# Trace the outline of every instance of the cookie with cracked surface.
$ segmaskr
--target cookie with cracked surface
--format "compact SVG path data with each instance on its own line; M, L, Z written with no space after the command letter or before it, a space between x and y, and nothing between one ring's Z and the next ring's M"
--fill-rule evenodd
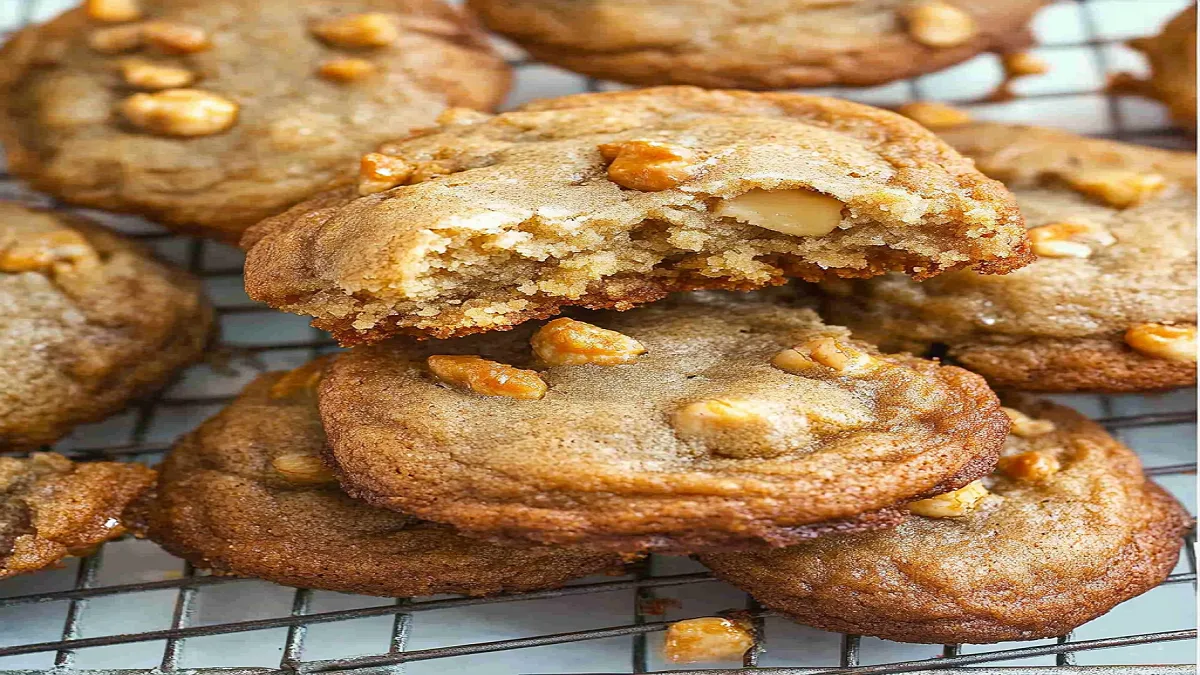
M76 204L144 215L170 226L236 243L245 228L327 188L352 181L358 156L384 141L432 123L448 105L490 109L504 97L510 78L507 65L493 53L475 24L438 0L325 0L301 3L279 0L94 0L49 22L20 31L0 51L0 135L8 152L10 170L39 189Z
M910 642L937 643L985 643L1059 636L1163 582L1175 564L1190 517L1179 503L1144 476L1136 455L1099 426L1070 409L1045 402L1015 401L1014 425L996 473L974 486L970 494L912 505L915 515L893 530L829 537L790 548L764 552L716 553L700 557L720 577L749 592L762 603L802 623L829 630Z
M0 579L46 568L69 556L87 554L100 544L124 535L130 524L125 512L153 485L155 472L144 465L109 462L91 462L77 463L55 453L35 453L26 458L0 457Z
M470 0L469 4L490 28L517 42L535 58L594 77L642 85L682 84L755 89L782 89L811 86L879 84L939 70L986 51L1008 52L1022 49L1033 41L1026 24L1044 1L934 0L870 0L866 1L782 0L748 3L723 0Z
M0 451L26 449L53 442L79 424L97 421L122 409L131 401L161 388L182 368L200 358L214 329L213 313L199 281L184 271L157 261L144 247L78 216L32 208L13 202L0 202Z
M575 577L621 569L622 558L616 554L555 547L505 548L461 536L449 528L353 500L339 489L334 475L322 465L321 454L325 442L313 389L322 374L320 359L293 371L270 373L258 378L228 407L176 444L163 464L155 503L149 510L149 536L170 551L203 568L258 577L286 585L386 596L409 596L442 593L484 594L555 587Z
M1130 42L1130 46L1144 53L1150 62L1151 74L1148 80L1123 79L1117 82L1118 90L1131 90L1159 100L1168 106L1171 116L1177 124L1195 132L1197 124L1197 42L1197 7L1193 5L1172 19L1157 36L1136 39Z
M1029 260L1022 220L1009 194L922 127L887 111L824 97L668 88L580 95L542 101L499 116L461 115L437 130L384 146L365 163L360 189L330 192L257 225L247 233L246 287L251 296L275 307L309 316L344 344L371 342L396 334L443 338L509 328L527 320L545 318L570 305L623 309L662 298L671 291L720 288L744 290L780 283L787 277L869 276L900 268L922 278L969 265L988 273L1012 270Z
M1009 425L994 395L975 374L914 357L882 354L869 345L848 339L845 329L825 325L809 310L728 294L678 298L636 311L583 313L499 335L474 336L446 342L399 341L357 348L337 358L322 384L319 398L332 460L347 491L374 504L410 512L484 538L584 545L600 549L684 552L718 548L785 545L830 532L891 526L901 515L895 506L924 495L953 489L989 471Z
M895 275L857 282L825 284L830 297L824 308L826 317L887 348L924 353L934 345L946 345L950 359L988 378L994 386L1037 391L1143 391L1193 385L1196 381L1196 155L1082 137L1051 129L980 123L945 128L941 135L1014 192L1025 216L1038 261L1009 275L986 277L966 271L954 272L917 285Z

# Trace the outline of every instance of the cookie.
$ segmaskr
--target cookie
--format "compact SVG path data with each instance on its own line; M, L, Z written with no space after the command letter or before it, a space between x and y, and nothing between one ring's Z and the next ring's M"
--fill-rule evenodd
M1148 81L1138 81L1133 87L1139 92L1160 100L1168 106L1171 116L1177 124L1195 131L1197 124L1197 62L1197 9L1194 4L1172 19L1158 36L1133 40L1129 44L1146 55L1151 67L1151 75ZM1123 82L1122 87L1128 87L1132 82Z
M79 424L97 421L124 408L130 401L161 388L182 368L198 359L214 330L213 311L203 294L200 281L181 270L156 261L144 247L77 216L35 209L11 202L0 202L0 451L28 449L53 442Z
M384 141L432 123L447 106L490 108L504 98L510 72L472 22L438 0L326 0L298 3L287 0L93 0L47 23L18 32L0 52L0 137L8 151L9 169L36 188L76 204L143 215L172 227L236 242L244 228L326 188L352 181L359 156Z
M1038 261L1009 275L986 277L962 270L917 284L896 275L860 282L827 284L826 317L887 348L942 355L988 378L992 386L1041 391L1143 391L1193 385L1196 381L1196 155L1079 137L1064 131L978 122L945 129L942 135L990 176L1003 180L1018 198Z
M814 2L810 0L773 0L752 3L721 0L568 0L469 0L469 4L489 27L513 40L539 60L595 77L640 85L682 84L755 89L781 89L812 86L880 84L942 69L986 51L1009 52L1028 46L1033 40L1026 25L1043 0L992 2L985 0L889 0L869 2Z
M373 503L453 525L468 534L491 539L586 545L600 550L685 552L715 548L786 545L830 532L890 526L901 516L897 504L958 487L990 470L1009 424L993 394L976 375L915 357L882 354L869 345L848 339L845 329L822 324L813 311L734 296L683 298L631 312L582 313L507 333L428 343L401 341L357 348L338 357L321 385L320 404L332 460L348 493Z
M908 642L941 643L986 643L1060 636L1163 581L1175 565L1184 533L1192 523L1183 507L1158 486L1144 478L1136 455L1076 411L1044 402L1016 402L1013 430L996 473L956 495L913 504L914 516L893 530L830 537L776 551L708 554L700 558L716 575L746 590L766 606L800 622L824 629Z
M144 465L109 462L74 463L61 455L50 453L36 453L26 458L0 457L0 579L48 567L69 556L89 554L97 545L124 535L131 524L125 514L153 484L155 472Z
M203 568L265 579L287 585L375 595L404 597L442 593L482 594L556 587L573 578L621 569L622 558L618 555L553 547L512 548L492 545L458 535L452 529L353 500L338 489L335 476L324 467L320 457L325 440L316 406L315 389L324 363L320 359L294 371L265 374L252 382L232 404L176 444L163 464L155 503L149 512L149 536L169 551Z
M495 116L465 114L438 129L384 147L366 161L359 188L328 193L256 226L247 233L246 287L251 297L283 310L309 315L344 344L371 342L395 334L445 338L508 328L528 320L548 317L571 305L623 309L662 298L671 291L720 288L746 290L782 282L787 277L869 276L900 268L922 278L967 265L991 274L1013 269L1029 261L1021 218L1009 194L921 127L892 113L845 101L794 94L761 94L674 87L554 98Z

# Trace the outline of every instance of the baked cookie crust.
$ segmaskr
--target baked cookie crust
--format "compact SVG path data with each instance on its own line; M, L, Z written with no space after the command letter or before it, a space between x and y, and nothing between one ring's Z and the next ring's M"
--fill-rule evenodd
M990 471L1009 424L992 392L975 375L923 359L882 354L836 327L823 325L812 311L728 295L682 297L630 313L585 313L508 333L432 343L395 341L340 354L320 387L320 408L329 439L329 455L347 492L371 503L454 525L465 533L489 539L571 544L621 551L650 550L676 552L789 544L831 532L891 526L897 522L898 505L921 496L954 489Z
M1030 261L1021 217L1009 193L920 126L889 112L840 100L796 94L763 94L670 87L635 91L578 95L542 101L496 116L465 114L451 117L444 126L386 146L369 156L359 188L327 193L257 225L247 233L246 288L251 297L286 311L308 315L345 345L372 342L397 334L444 338L509 328L525 321L553 316L566 306L627 309L677 291L715 288L745 290L782 283L787 278L867 277L898 269L922 279L965 266L987 273L1005 273Z
M1059 636L1161 583L1175 565L1184 534L1193 524L1183 507L1158 486L1144 478L1136 455L1076 411L1045 402L1016 400L1018 414L998 472L983 481L988 492L972 511L951 517L915 516L893 530L834 536L776 551L706 554L700 560L722 578L746 590L764 604L800 622L820 628L906 642L972 644Z
M162 466L156 500L149 510L149 536L165 548L202 568L257 577L286 585L396 597L450 593L475 595L556 587L575 577L620 570L623 559L618 555L551 547L505 548L458 535L451 529L388 510L375 508L346 496L320 460L324 440L313 388L321 375L322 360L293 371L266 374L253 381L233 403L175 445Z
M81 7L48 22L18 32L0 51L0 136L8 153L9 169L37 189L83 206L140 214L168 226L236 243L245 227L332 186L350 183L358 157L382 142L429 124L449 105L490 109L504 98L510 79L509 70L473 22L438 0L327 0L299 3L283 0L141 0L128 20L115 21Z

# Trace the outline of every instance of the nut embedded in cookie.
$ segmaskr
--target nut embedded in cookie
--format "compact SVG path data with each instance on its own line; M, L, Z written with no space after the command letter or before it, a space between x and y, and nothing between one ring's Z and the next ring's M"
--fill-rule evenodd
M548 387L536 371L519 369L508 365L470 355L431 355L426 360L429 370L438 380L459 388L466 389L481 395L529 400L538 400L545 396Z
M917 0L903 7L901 11L906 21L910 34L920 43L930 47L939 48L954 47L968 42L978 34L979 30L974 18L962 9L941 0Z
M227 130L236 123L239 108L237 104L219 95L197 89L169 89L151 94L143 93L135 94L122 102L120 109L124 117L135 126L150 132L170 136L188 137L213 135Z
M632 363L646 351L643 345L631 337L584 322L568 318L560 318L547 323L532 336L531 343L534 354L546 365L553 366L590 364L608 366Z
M389 14L372 12L349 15L320 20L313 25L312 30L317 37L335 46L347 48L367 48L388 46L399 39L400 33L393 18Z
M1125 333L1124 342L1141 354L1154 358L1172 361L1193 363L1197 361L1197 345L1196 341L1197 327L1193 325L1173 325L1153 323L1145 323L1130 327Z
M781 404L749 399L725 398L702 400L688 404L674 412L671 419L675 434L685 442L694 444L718 456L736 458L769 458L796 451L812 442L805 414Z
M846 205L834 198L807 189L769 190L755 189L722 201L713 210L714 215L733 219L792 236L824 236L836 229L842 221L842 212Z
M932 518L957 518L965 516L975 510L989 493L982 481L977 480L957 490L908 504L909 511L917 515Z

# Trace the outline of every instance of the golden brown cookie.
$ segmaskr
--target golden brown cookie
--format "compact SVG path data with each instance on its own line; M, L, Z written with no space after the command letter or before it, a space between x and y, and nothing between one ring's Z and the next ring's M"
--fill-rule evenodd
M830 532L889 526L898 521L896 506L924 495L953 489L989 471L1009 425L994 395L976 375L919 358L882 354L869 345L849 339L845 329L822 324L813 312L731 293L680 298L627 313L587 313L505 333L440 342L399 341L357 348L336 358L320 389L320 408L343 487L366 501L451 525L480 538L584 545L622 551L653 550L678 552L751 546L782 546Z
M1152 73L1148 81L1132 83L1127 81L1121 83L1119 88L1131 88L1166 103L1176 124L1195 131L1197 124L1197 41L1197 7L1193 5L1171 20L1157 36L1132 40L1130 45L1145 54L1150 63Z
M109 462L74 463L61 455L50 453L35 453L26 458L0 457L0 579L45 568L69 556L89 554L97 545L122 536L131 525L125 511L153 485L155 472L144 465Z
M859 282L826 284L825 316L888 349L947 354L953 361L987 377L994 386L1039 391L1142 391L1192 385L1196 382L1196 190L1195 155L1081 137L1050 129L981 123L946 128L941 135L993 177L1002 180L1018 197L1038 261L1009 275L984 277L968 271L953 272L917 285L897 275Z
M550 547L519 548L496 546L458 535L452 529L353 500L339 490L334 476L321 462L324 436L316 407L315 389L324 362L318 360L294 371L265 374L250 384L236 401L175 445L162 466L156 502L150 510L149 536L168 550L201 567L228 573L253 576L288 585L387 596L406 596L454 593L477 595L506 591L521 591L558 586L573 578L620 569L620 555Z
M351 181L359 156L382 142L433 122L448 105L490 109L505 96L509 71L472 22L438 0L324 0L300 3L284 0L94 0L43 25L22 30L0 50L0 135L8 152L10 170L39 189L80 205L141 214L170 226L236 242L244 228L326 188Z
M763 0L755 2L731 2L727 0L470 0L469 4L492 29L517 42L535 58L594 77L642 85L680 84L757 89L780 89L811 86L878 84L942 69L985 51L1010 52L1033 42L1026 25L1043 0L881 0L842 2L823 0Z
M130 401L161 388L183 367L198 359L214 330L213 314L198 280L181 270L156 261L144 247L81 218L62 213L35 209L11 202L0 202L0 451L25 449L51 443L79 424L97 421L124 408Z
M344 344L372 342L396 333L443 338L508 328L528 320L548 317L571 305L623 309L662 298L670 291L715 288L745 290L780 283L787 277L873 276L897 268L922 278L965 266L997 274L1025 265L1029 258L1021 218L1009 194L921 127L892 113L840 100L794 94L763 94L670 87L637 91L580 95L542 101L496 116L464 114L435 130L389 145L368 158L359 188L327 193L256 226L247 233L246 287L251 297L284 310L309 315Z
M1191 520L1181 505L1155 484L1144 478L1136 455L1075 411L1044 402L1020 401L1014 414L1013 431L995 474L957 493L911 505L915 515L894 530L833 536L776 551L706 554L700 559L720 577L748 591L763 604L803 623L829 630L910 642L947 643L985 643L1059 636L1157 585L1170 573Z

